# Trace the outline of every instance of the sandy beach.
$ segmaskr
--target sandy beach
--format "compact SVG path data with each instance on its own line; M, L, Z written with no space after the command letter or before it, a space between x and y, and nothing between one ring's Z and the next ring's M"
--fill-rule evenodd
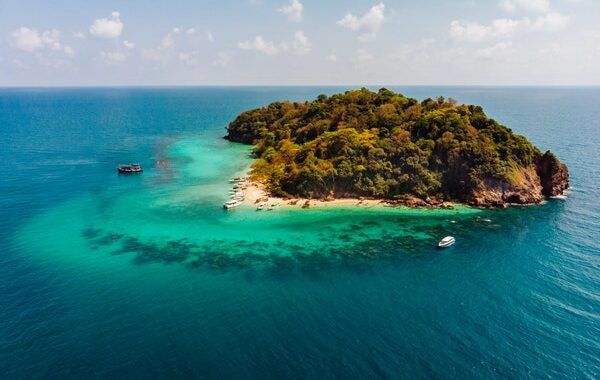
M368 199L346 198L327 200L320 200L300 198L283 198L271 196L267 193L263 184L256 182L248 182L246 187L243 191L245 199L245 203L252 204L259 204L263 203L270 204L275 204L301 207L305 208L312 207L331 207L344 205L347 206L372 206L383 205L388 204L380 200Z

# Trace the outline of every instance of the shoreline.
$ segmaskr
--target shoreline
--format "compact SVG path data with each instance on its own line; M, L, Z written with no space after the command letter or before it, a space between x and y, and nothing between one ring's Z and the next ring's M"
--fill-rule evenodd
M268 195L264 185L255 181L248 181L245 188L242 190L245 199L244 202L252 206L260 204L274 204L302 208L311 208L316 207L320 208L342 206L372 207L379 206L399 208L399 207L416 208L451 209L460 204L447 202L437 205L412 205L408 203L394 202L379 199L343 198L337 198L329 200L301 198L285 198Z
M269 195L262 183L254 181L248 181L245 188L242 191L245 199L243 203L253 206L257 206L260 204L269 205L286 206L298 208L323 208L341 206L366 207L364 208L375 207L405 208L412 209L429 209L450 210L463 207L481 210L492 209L504 209L512 207L527 207L547 204L548 198L555 199L567 199L566 195L551 197L547 197L538 203L530 203L526 204L510 203L506 204L505 207L495 207L491 206L485 207L447 201L439 203L427 203L424 201L416 198L405 201L394 201L382 199L362 198L336 198L327 200L321 199L295 198L285 198Z

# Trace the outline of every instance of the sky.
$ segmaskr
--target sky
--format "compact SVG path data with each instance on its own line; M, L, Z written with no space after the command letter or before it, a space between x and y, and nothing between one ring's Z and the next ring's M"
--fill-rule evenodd
M148 85L582 85L600 85L600 0L387 0L381 1L359 0L332 1L322 0L109 0L97 1L54 0L0 0L0 86L115 86Z

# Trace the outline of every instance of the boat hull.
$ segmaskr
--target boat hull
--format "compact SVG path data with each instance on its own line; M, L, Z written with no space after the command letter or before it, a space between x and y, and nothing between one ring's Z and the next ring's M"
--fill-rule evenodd
M446 248L451 246L455 244L456 241L454 237L449 237L445 238L441 241L438 244L438 248Z

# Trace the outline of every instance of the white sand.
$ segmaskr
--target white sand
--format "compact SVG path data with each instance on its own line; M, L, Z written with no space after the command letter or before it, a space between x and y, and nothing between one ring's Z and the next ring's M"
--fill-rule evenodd
M245 202L252 204L261 204L261 203L285 205L301 207L307 205L310 207L321 207L347 205L360 206L368 206L381 205L386 203L379 200L369 199L346 198L327 200L318 200L299 198L291 198L291 199L269 196L266 191L264 185L256 182L248 182L246 187L243 191L245 198Z

